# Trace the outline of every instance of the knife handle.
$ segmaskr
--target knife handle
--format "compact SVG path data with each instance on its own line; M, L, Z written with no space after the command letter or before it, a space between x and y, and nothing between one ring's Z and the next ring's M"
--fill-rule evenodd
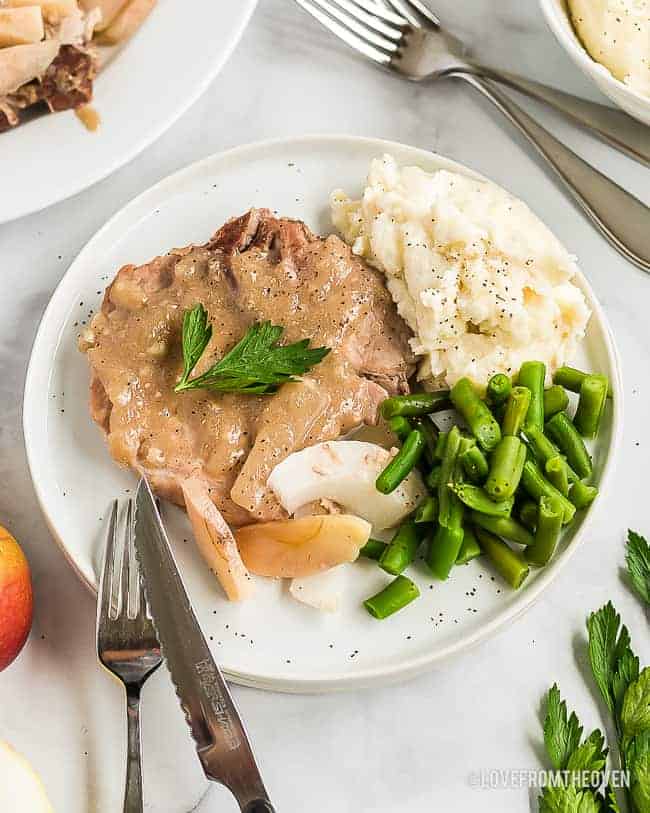
M275 813L275 809L270 802L271 801L259 799L251 802L243 809L243 813Z

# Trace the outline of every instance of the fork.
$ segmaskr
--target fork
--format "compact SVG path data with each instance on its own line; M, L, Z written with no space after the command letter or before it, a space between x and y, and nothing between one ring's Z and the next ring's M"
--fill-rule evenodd
M118 543L119 527L118 501L113 502L108 529L98 599L97 622L97 649L100 662L124 683L126 691L128 730L128 752L123 812L128 813L143 813L140 729L140 697L143 684L162 662L160 647L147 608L134 549L133 532L133 503L129 499L123 513L122 544Z
M481 69L465 61L461 55L464 50L461 42L442 29L438 19L421 0L387 0L384 6L376 0L294 0L333 33L371 61L412 81L434 80L445 77L463 79L490 100L531 143L564 183L574 198L595 225L620 253L645 271L650 271L650 208L574 153L542 127L490 81L496 74L480 73Z

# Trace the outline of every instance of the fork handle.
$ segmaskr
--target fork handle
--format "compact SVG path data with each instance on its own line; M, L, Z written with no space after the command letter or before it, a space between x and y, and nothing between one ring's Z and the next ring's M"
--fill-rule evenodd
M604 235L626 258L646 271L650 271L650 208L601 173L560 142L490 82L479 77L465 72L455 72L450 75L464 80L478 90L496 106L526 137L562 180L578 203Z
M127 685L127 722L128 742L126 780L123 811L127 813L142 813L143 809L142 777L141 764L140 710L140 687L135 685Z
M548 105L582 126L594 132L610 145L650 168L650 128L623 112L605 105L590 101L511 73L482 66L474 65L465 71L502 84Z

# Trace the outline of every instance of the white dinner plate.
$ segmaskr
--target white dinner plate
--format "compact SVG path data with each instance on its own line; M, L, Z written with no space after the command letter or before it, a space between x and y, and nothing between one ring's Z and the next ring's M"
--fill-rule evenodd
M138 32L112 59L96 79L93 105L101 115L101 126L94 134L87 131L72 111L42 116L0 135L0 223L32 213L72 196L106 177L132 159L159 137L198 99L221 68L236 45L256 5L256 0L239 0L224 2L209 0L158 0L157 4Z
M225 220L254 206L271 208L286 216L300 218L321 234L333 231L328 212L328 195L333 186L361 192L371 158L390 151L399 162L417 164L427 170L446 168L476 176L473 172L440 156L403 145L365 138L315 136L248 146L202 160L158 183L122 209L90 240L65 275L46 310L35 341L25 386L24 425L27 453L36 492L52 532L81 578L93 589L97 583L97 557L109 504L114 497L134 492L135 477L112 463L100 431L88 414L88 363L76 346L76 335L100 305L103 290L123 263L141 263L174 246L206 241ZM605 495L622 421L622 390L617 355L604 314L583 276L577 279L594 313L576 365L608 374L616 396L607 408L604 428L595 450L595 472L602 492L594 506L569 529L551 566L532 574L518 593L510 590L480 561L455 569L445 584L429 577L423 567L414 569L423 596L402 612L383 622L371 618L360 603L385 583L385 574L370 562L355 564L342 607L337 614L322 613L294 602L283 583L260 579L255 599L241 604L230 604L197 553L184 512L170 505L164 514L179 564L201 623L216 658L232 681L287 691L323 691L396 681L413 675L485 638L523 612L544 590L576 550Z

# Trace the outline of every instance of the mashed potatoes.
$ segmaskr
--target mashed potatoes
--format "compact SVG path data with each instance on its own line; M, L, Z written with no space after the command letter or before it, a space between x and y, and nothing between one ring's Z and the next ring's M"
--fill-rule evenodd
M591 57L609 70L615 77L643 95L650 97L650 0L566 0L575 30Z
M536 359L546 362L549 373L570 359L584 332L590 314L581 291L570 281L577 269L574 261L558 241L523 203L495 185L443 170L429 174L416 167L399 167L389 155L372 163L366 187L361 201L351 201L343 191L332 192L331 208L334 224L358 253L386 274L387 284L400 313L414 331L413 349L422 359L419 378L452 384L465 375L481 386L497 371L515 375L524 360Z

